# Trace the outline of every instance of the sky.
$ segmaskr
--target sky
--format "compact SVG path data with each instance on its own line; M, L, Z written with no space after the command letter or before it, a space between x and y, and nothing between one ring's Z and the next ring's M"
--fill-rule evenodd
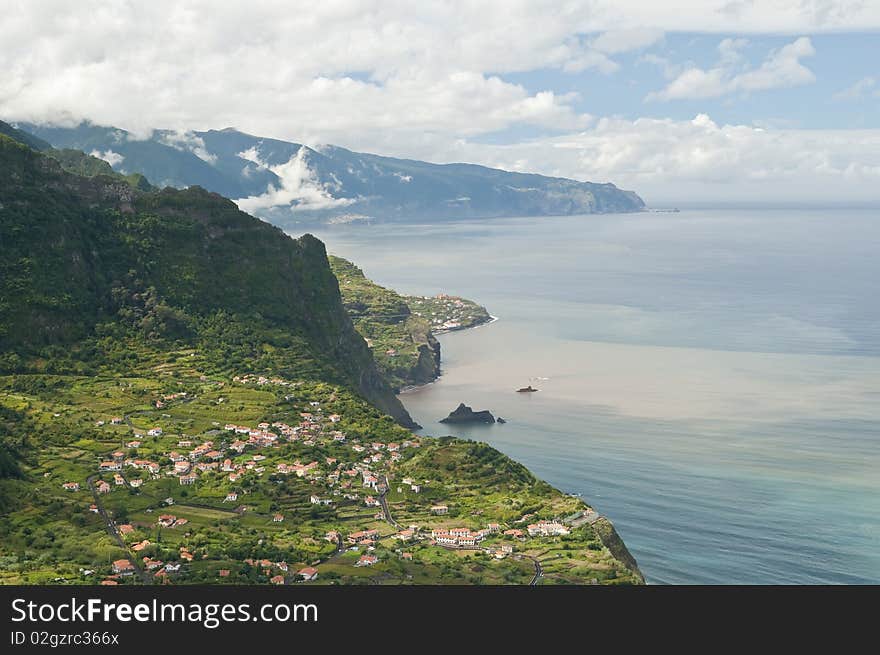
M573 0L404 2L353 0L228 2L167 0L100 2L92 0L0 0L0 120L73 124L84 120L123 128L143 139L154 129L199 130L233 126L248 133L314 145L330 143L362 151L441 162L459 161L614 184L639 192L652 206L692 202L880 203L880 0Z

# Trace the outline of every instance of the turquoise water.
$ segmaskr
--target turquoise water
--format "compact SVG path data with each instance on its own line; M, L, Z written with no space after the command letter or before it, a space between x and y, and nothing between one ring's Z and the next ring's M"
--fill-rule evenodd
M453 434L488 441L567 493L578 493L613 521L651 583L880 583L880 213L865 210L793 211L690 211L682 213L491 220L432 226L345 226L318 232L331 252L353 259L377 282L411 294L455 293L480 301L500 320L477 329L442 336L443 374L438 382L400 397L427 434ZM456 427L436 423L461 401L504 417L507 425ZM535 394L515 394L514 389L530 383L541 390Z

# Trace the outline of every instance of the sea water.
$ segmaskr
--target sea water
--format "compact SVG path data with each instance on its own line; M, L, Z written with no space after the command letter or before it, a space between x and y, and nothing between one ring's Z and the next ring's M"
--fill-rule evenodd
M332 253L352 259L376 282L409 294L455 293L480 302L500 320L480 328L441 335L443 376L438 381L400 397L426 435L452 434L492 444L565 492L579 495L613 521L650 583L880 583L880 212L867 210L688 210L678 213L496 219L428 225L383 224L335 226L317 232ZM455 426L437 423L461 402L505 418L505 425ZM514 392L528 383L540 390L532 395Z

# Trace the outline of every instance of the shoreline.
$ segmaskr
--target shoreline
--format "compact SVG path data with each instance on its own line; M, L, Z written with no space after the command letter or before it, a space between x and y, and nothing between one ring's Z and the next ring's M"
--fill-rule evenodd
M483 326L488 325L497 321L499 318L490 314L488 320L481 321L468 326L463 326L451 328L431 330L432 335L446 334L446 333L476 329Z
M432 335L436 336L440 334L445 334L455 332L461 332L487 326L499 320L498 317L490 314L489 319L469 326L447 329L435 332L431 331ZM429 382L417 385L408 385L402 388L397 392L396 397L421 390L435 383L441 377L442 372ZM441 367L442 365L442 347L441 349Z

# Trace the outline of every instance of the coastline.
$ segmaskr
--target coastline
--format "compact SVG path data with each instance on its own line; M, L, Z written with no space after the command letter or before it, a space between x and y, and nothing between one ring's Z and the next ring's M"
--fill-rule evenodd
M583 519L580 520L588 523L593 527L600 542L613 556L627 565L634 574L640 584L644 585L648 584L646 577L640 568L636 559L629 550L624 541L616 529L612 520L604 514L600 514L579 493L575 494L559 491L565 495L578 498L582 505ZM397 393L397 397L421 391L434 384L441 377L439 375L429 382L419 385L410 385L403 388ZM433 334L464 331L489 325L500 319L490 314L490 319L470 326L448 329Z
M500 319L498 317L490 314L488 320L481 321L472 325L435 331L431 330L431 334L435 336L442 334L471 330L490 325ZM430 381L422 384L414 385L406 385L399 390L396 395L399 396L421 390L433 384L439 379L442 374L442 367L441 372ZM442 365L442 348L441 350L441 367Z
M474 329L491 324L499 320L497 317L490 314L488 320L483 320L467 326L462 326L450 328L431 330L432 334L436 335L445 333L469 330Z

